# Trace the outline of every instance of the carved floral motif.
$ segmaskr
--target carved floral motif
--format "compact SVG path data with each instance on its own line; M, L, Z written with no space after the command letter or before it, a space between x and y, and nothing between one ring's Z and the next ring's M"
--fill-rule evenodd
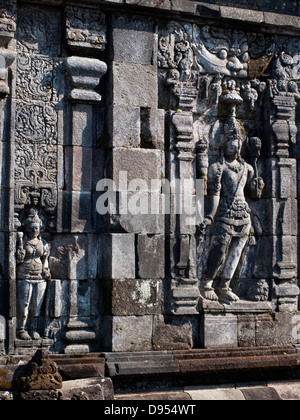
M57 111L58 95L56 79L59 66L59 61L51 56L58 54L60 50L59 37L57 26L59 21L57 12L36 10L29 7L21 10L19 19L18 32L17 77L17 99L15 125L15 139L16 143L15 156L15 203L17 211L28 205L39 205L47 211L54 211L57 204L58 138L58 120Z

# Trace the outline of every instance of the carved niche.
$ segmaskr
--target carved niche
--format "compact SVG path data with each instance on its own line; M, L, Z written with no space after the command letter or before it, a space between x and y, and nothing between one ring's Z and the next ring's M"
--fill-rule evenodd
M222 204L216 197L214 211L208 214L200 230L200 244L196 252L193 243L194 232L187 232L181 217L176 229L178 255L186 255L185 264L179 256L177 266L185 269L172 270L171 303L173 313L188 314L197 311L196 299L198 287L194 271L196 253L201 296L199 300L204 302L218 300L223 303L233 303L240 299L230 288L231 278L243 275L249 277L241 287L243 299L260 302L274 301L273 282L293 282L296 267L290 258L291 236L283 236L268 256L270 267L275 260L275 274L269 271L265 279L266 267L262 267L258 253L266 245L259 201L265 184L259 173L265 162L260 160L260 149L269 157L290 158L296 143L297 127L295 123L296 104L299 99L299 43L296 39L279 38L269 35L213 26L199 26L195 24L171 22L166 25L161 25L158 30L158 62L161 85L171 93L160 96L160 107L171 110L170 143L171 164L167 178L189 173L203 179L208 198L220 175L220 191L222 200L228 195L229 201L223 203L225 213L232 216L233 223L228 223L228 215L221 222ZM280 184L277 190L284 189L283 171L293 170L293 163L287 159L274 162L280 177L271 181ZM235 243L236 247L228 245L216 263L216 250L213 243L222 237L223 243L226 235L231 244ZM278 199L285 197L283 203L287 226L291 208L291 195L286 196L286 191L278 194ZM227 149L237 148L235 159L227 158ZM222 288L217 286L217 279L228 271ZM227 233L217 234L218 223L222 224ZM240 229L246 228L244 238L241 232L237 236L232 232ZM242 223L246 213L249 221L249 227ZM216 273L208 273L214 264ZM273 230L271 235L278 236L278 231ZM273 210L275 219L278 211ZM280 304L281 296L275 305ZM270 143L273 150L268 150ZM247 271L242 267L248 265ZM295 308L294 304L288 308Z

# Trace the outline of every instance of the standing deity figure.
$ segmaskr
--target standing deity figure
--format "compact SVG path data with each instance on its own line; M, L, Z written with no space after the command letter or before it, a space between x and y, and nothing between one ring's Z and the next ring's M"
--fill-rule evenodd
M51 278L48 262L49 254L49 247L46 241L41 238L41 231L42 223L37 210L33 208L29 212L24 222L24 233L18 233L18 239L16 255L17 263L18 323L19 322L17 334L19 339L26 340L40 340L41 337L38 331L38 320L41 314L41 309L46 295L47 283ZM29 316L32 317L29 329L27 324Z
M260 198L264 187L264 180L257 175L257 165L255 169L241 158L241 151L243 143L246 138L234 117L225 122L224 133L220 147L220 159L209 168L208 179L208 212L200 228L200 233L204 234L208 226L212 224L212 236L206 268L202 279L201 292L202 297L208 300L221 302L229 304L239 300L238 296L232 292L230 285L240 261L251 231L251 211L245 197L245 188L249 191L253 198ZM262 145L257 142L258 156Z

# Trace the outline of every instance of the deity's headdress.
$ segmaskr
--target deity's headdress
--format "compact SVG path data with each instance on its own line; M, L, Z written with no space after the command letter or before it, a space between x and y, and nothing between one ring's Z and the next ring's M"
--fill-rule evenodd
M28 212L24 221L24 227L26 227L30 224L34 223L38 223L42 229L43 223L39 216L38 211L37 209L33 208L31 208Z

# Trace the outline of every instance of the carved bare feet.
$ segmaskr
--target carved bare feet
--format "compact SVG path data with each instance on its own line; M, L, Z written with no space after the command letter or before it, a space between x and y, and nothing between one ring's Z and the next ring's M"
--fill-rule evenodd
M201 289L201 294L205 300L206 299L212 301L218 301L218 297L215 292L213 288L211 288L205 287Z
M21 340L31 340L31 338L28 332L24 330L22 330L18 332L18 338Z
M227 288L229 289L218 289L217 291L220 302L226 303L230 304L230 303L239 301L239 297L235 294L233 293L231 289Z
M41 340L41 337L38 332L34 331L32 331L31 334L32 339L35 340Z

